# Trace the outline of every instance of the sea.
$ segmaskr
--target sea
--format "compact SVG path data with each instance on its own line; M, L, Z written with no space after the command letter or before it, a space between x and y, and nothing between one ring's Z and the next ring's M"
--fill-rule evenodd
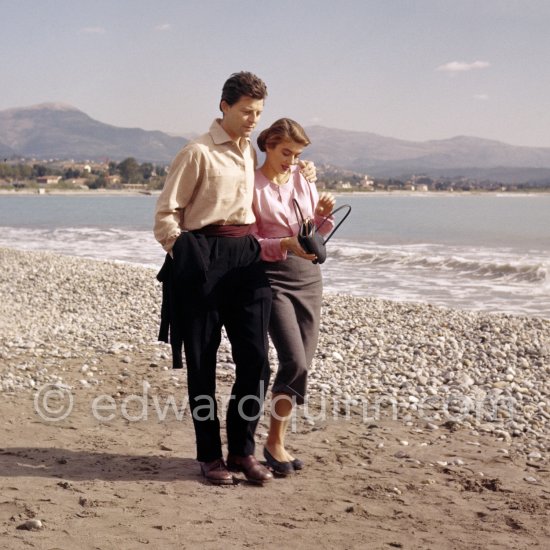
M337 205L348 204L353 208L350 215L327 244L328 258L322 267L325 292L380 298L403 302L419 302L461 309L496 312L550 318L550 194L493 193L489 194L379 193L338 194ZM156 195L90 195L0 195L0 246L24 250L38 250L160 268L164 259L164 252L153 236L152 229Z

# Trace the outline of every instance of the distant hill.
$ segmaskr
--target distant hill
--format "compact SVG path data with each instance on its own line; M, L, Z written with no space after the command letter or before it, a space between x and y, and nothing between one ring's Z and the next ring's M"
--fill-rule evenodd
M318 163L325 163L379 177L400 177L412 174L425 174L431 176L462 176L483 179L492 179L510 183L548 179L550 175L550 148L541 148L514 146L499 141L463 136L442 140L436 140L421 142L408 141L386 137L367 132L357 132L334 129L320 126L312 126L305 129L312 142L307 149L307 157Z
M72 106L52 103L48 103L29 107L0 111L0 153L4 157L15 154L28 157L101 160L107 158L114 160L121 160L128 157L135 157L138 161L169 162L188 140L181 137L176 137L157 131L147 131L137 128L120 128L97 121Z
M434 177L447 176L461 176L512 183L550 181L550 148L519 147L493 140L462 136L447 139L416 142L387 137L368 132L349 131L318 126L305 128L312 142L305 156L319 164L329 164L342 169L366 173L378 177L407 177L413 174L423 174ZM184 137L173 136L159 131L147 131L137 128L120 128L94 120L83 112L71 106L53 103L48 103L29 107L0 111L0 156L5 157L16 155L40 158L66 158L98 160L106 159L121 160L131 156L142 162L147 161L168 163L188 140Z
M4 158L9 157L15 154L15 152L8 146L0 142L0 160Z

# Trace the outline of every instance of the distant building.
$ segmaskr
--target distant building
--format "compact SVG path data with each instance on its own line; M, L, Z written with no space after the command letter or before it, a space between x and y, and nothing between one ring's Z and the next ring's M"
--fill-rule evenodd
M374 180L371 179L368 175L364 175L363 179L360 184L360 187L367 190L373 190L374 186Z
M420 191L424 192L429 190L434 183L432 179L426 176L422 176L413 175L406 183L413 185L416 191Z
M49 176L41 176L37 177L37 182L40 184L48 185L53 184L57 184L62 178L61 176L57 176L51 175Z
M342 190L343 189L351 189L351 187L352 187L350 182L339 180L336 184L336 189Z
M122 176L114 174L116 175L110 175L105 178L109 186L110 185L119 185L121 182L121 177Z

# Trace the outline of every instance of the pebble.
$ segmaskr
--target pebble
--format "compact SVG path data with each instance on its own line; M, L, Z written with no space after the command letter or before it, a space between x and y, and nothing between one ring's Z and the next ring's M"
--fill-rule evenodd
M27 520L23 523L17 526L17 529L26 530L41 530L43 527L43 523L38 519L31 519Z
M394 455L395 458L401 459L406 458L410 458L410 456L407 452L403 451L397 451Z
M328 414L341 415L355 411L374 421L388 416L435 431L450 423L457 429L465 428L484 437L498 438L525 455L540 451L540 460L547 460L550 446L550 319L442 308L424 304L405 303L339 294L325 294L323 298L319 343L308 376L308 398L313 404L324 398ZM104 373L91 367L101 354L115 354L130 368L120 376L120 385L132 383L137 351L146 353L143 363L151 367L148 377L155 387L172 360L168 345L153 341L157 333L162 292L154 269L119 263L97 261L42 252L23 252L0 247L0 292L2 298L0 357L0 392L33 392L44 383L62 388L103 382ZM224 335L218 358L223 373L234 368L229 343ZM76 360L75 373L63 372L61 365L67 358ZM269 352L272 369L278 363L272 345Z

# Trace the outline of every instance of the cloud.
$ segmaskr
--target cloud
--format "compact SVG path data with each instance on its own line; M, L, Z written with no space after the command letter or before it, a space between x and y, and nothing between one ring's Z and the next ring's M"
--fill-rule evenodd
M474 99L481 101L485 101L489 100L489 95L487 94L476 94L472 97L474 97Z
M482 69L489 67L491 63L484 61L475 61L471 63L460 61L453 61L448 63L441 65L436 68L437 71L441 71L448 72L454 74L461 72L465 72L473 70Z
M82 33L89 34L104 34L106 33L106 29L102 27L87 27L80 29L81 34Z
M170 30L172 27L172 25L167 23L163 24L160 24L154 27L154 30L159 32L166 31Z

